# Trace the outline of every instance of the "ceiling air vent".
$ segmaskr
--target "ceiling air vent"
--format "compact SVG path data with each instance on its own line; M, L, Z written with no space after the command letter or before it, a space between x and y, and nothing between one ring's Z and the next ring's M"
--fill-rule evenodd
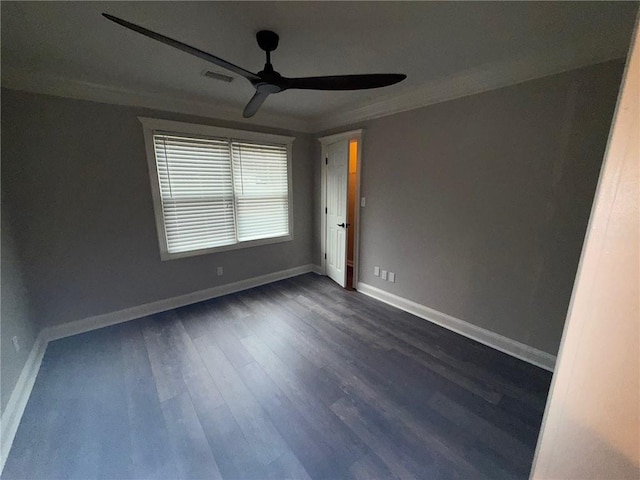
M233 77L223 74L212 71L206 70L202 71L202 75L213 79L229 83L233 81Z

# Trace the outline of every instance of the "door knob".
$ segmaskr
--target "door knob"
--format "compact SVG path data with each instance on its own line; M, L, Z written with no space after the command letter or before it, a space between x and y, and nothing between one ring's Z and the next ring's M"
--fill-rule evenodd
M345 223L340 223L342 224L337 224L337 226L344 228L345 228Z

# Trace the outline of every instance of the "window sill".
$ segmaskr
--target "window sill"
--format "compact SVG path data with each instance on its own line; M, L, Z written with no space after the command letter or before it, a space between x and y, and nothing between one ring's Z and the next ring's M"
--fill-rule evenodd
M290 235L241 242L234 244L208 248L204 249L194 250L176 253L171 253L161 250L161 260L166 261L190 257L217 253L234 250L249 248L266 245L287 242L293 240L293 234L288 234Z

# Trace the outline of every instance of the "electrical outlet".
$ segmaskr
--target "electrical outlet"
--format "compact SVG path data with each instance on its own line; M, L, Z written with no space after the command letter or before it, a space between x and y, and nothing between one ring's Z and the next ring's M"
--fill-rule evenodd
M376 276L380 276L380 268L377 266L375 266L374 269L374 275Z
M388 272L386 270L382 270L381 272L381 276L382 280L387 280L387 276Z
M18 352L20 351L20 347L19 340L17 336L13 336L12 339L13 345L16 352Z
M389 272L388 274L388 278L389 282L394 283L395 283L395 273L393 272Z
M361 197L360 207L361 205L361 207L365 207L366 205L366 199L365 197Z
M220 266L218 267L217 268L217 276L222 276L223 274L223 268L224 267Z

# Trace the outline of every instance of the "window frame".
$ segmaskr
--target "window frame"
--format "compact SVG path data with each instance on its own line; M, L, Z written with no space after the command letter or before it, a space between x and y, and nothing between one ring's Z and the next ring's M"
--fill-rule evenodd
M253 247L290 241L294 240L293 209L292 147L295 137L271 134L245 130L225 128L199 124L195 124L145 117L137 117L143 127L144 140L150 181L155 220L161 260L163 261ZM202 137L211 137L260 143L282 145L286 146L287 157L288 211L289 234L280 236L246 241L238 241L233 244L175 253L169 253L168 248L160 188L153 137L156 132L161 133L171 132L180 135L192 135Z

